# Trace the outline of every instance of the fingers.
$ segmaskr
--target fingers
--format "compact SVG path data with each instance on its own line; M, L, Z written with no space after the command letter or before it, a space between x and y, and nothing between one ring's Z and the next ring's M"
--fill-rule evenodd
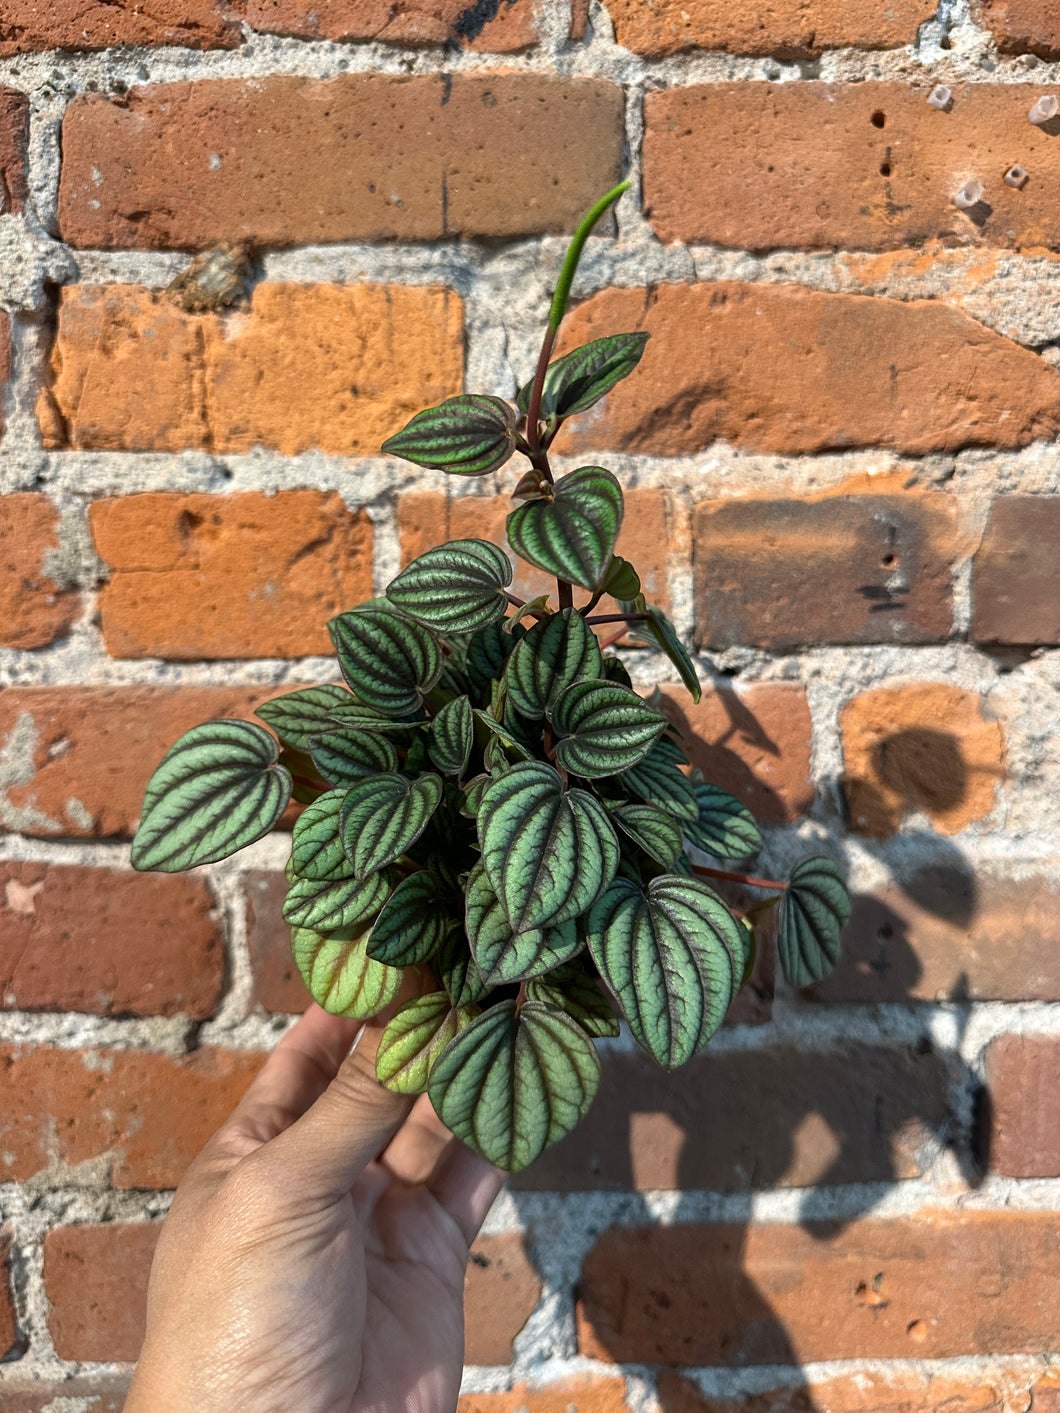
M416 1102L406 1121L380 1156L380 1162L390 1175L402 1182L412 1184L425 1182L432 1174L438 1159L452 1137L438 1118L428 1097L423 1094Z
M458 1139L451 1138L439 1158L434 1172L426 1185L435 1199L454 1221L469 1247L477 1234L505 1180L505 1173L471 1150Z

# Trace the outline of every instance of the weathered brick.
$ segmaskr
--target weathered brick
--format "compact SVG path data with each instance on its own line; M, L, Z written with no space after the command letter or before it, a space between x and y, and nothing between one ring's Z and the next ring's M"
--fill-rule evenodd
M117 1188L173 1188L203 1145L236 1104L263 1060L261 1053L204 1048L179 1058L145 1051L114 1049L71 1049L7 1045L0 1047L0 1175L4 1181L23 1181L44 1170L77 1182L77 1165L85 1163L84 1177L96 1180L103 1172Z
M65 241L87 248L200 247L220 238L270 246L345 240L428 239L456 236L508 237L571 229L586 208L620 178L623 138L623 96L620 86L603 81L514 74L480 76L351 74L328 80L288 76L193 82L135 88L117 103L95 93L76 96L64 116L60 222Z
M1011 864L977 863L974 870L958 862L927 863L874 894L856 896L837 969L810 993L816 999L844 1003L869 1003L906 1000L1060 1001L1060 873L1038 872L1023 865L1016 874Z
M1017 446L1060 429L1060 376L1032 352L987 329L960 310L937 301L907 301L814 291L796 285L718 283L657 285L649 289L606 289L577 308L565 326L564 348L619 330L643 329L652 335L638 370L583 419L569 423L556 447L579 454L594 447L660 454L695 454L720 439L756 452L803 453L879 445L916 455L973 445Z
M42 394L39 411L48 444L83 449L249 451L260 444L289 456L313 448L340 454L376 454L381 442L420 408L461 390L463 371L462 301L443 288L277 283L256 286L248 309L234 316L186 313L160 293L133 286L76 286L65 289L60 300L57 337L52 358L53 385Z
M852 829L865 835L883 837L896 831L907 814L922 812L942 834L954 834L989 814L994 806L995 788L1004 776L1004 737L1000 723L992 717L981 697L950 685L938 682L903 685L864 692L845 703L840 714L845 770L842 782Z
M717 1398L704 1396L690 1381L667 1369L660 1372L658 1383L660 1404L668 1413L805 1413L811 1409L818 1413L924 1413L928 1409L954 1413L1012 1413L1018 1409L1043 1410L1050 1385L1023 1374L1002 1368L963 1376L929 1370L913 1371L900 1368L883 1371L862 1369L853 1375L822 1380L799 1379L796 1383L758 1393Z
M2 1227L0 1231L0 1362L17 1358L20 1352L20 1340L8 1259L12 1241L12 1233L10 1227Z
M1049 60L1060 59L1060 15L1051 0L974 0L973 12L977 21L991 31L1002 53L1032 53Z
M804 688L794 683L761 683L737 691L729 686L706 688L699 704L694 704L683 687L663 687L662 708L679 729L691 766L701 768L706 779L737 796L758 818L771 822L788 822L806 813L812 805L814 792L810 774L812 722Z
M1055 1036L1005 1035L993 1041L987 1050L986 1067L987 1101L980 1136L984 1160L990 1171L1007 1177L1046 1178L1060 1176L1060 1130L1055 1122L1054 1097L1060 1084L1060 1043ZM1045 937L1037 945L1047 947Z
M24 650L42 647L64 634L78 614L80 602L78 593L62 586L48 573L49 559L58 547L57 529L59 516L54 504L45 496L27 492L0 496L0 646ZM4 374L0 368L0 384Z
M144 1334L148 1275L161 1223L106 1223L52 1228L44 1243L44 1277L50 1306L49 1327L59 1358L92 1362L136 1360ZM536 1304L541 1285L527 1257L522 1237L515 1234L479 1238L474 1245L465 1283L466 1357L468 1364L509 1364L512 1342Z
M850 46L865 49L894 48L914 42L919 25L934 15L929 0L900 0L881 9L861 7L837 0L772 0L755 7L737 8L718 0L665 0L648 6L636 0L607 0L606 7L614 25L616 43L643 55L658 56L695 48L756 55L773 55L788 60L813 57L828 49Z
M757 498L713 500L697 505L694 518L695 636L698 646L719 648L748 644L779 651L814 643L930 642L948 639L953 626L952 565L956 547L956 507L952 496L904 494L896 495L828 495L799 500Z
M153 874L143 875L102 868L11 862L0 864L0 1006L25 1010L66 1010L108 1015L187 1015L199 1021L213 1015L224 981L223 947L213 899L204 879Z
M126 1399L130 1379L130 1375L109 1375L102 1378L86 1377L55 1381L51 1379L35 1380L28 1377L21 1379L12 1375L5 1378L3 1389L3 1413L53 1413L64 1407L74 1406L82 1413L121 1413ZM64 1404L61 1400L77 1401Z
M456 1413L628 1413L624 1378L601 1376L566 1379L540 1387L520 1383L503 1392L465 1394L459 1400Z
M644 202L659 238L758 250L782 247L888 249L942 239L947 245L983 243L1001 247L1054 246L1060 238L1060 212L1050 195L1060 174L1060 149L1049 132L1027 122L1029 109L1048 87L1030 84L953 83L953 110L940 112L925 101L935 79L926 78L916 85L893 82L775 84L745 81L672 87L647 94L644 151ZM952 204L953 194L972 176L985 183L985 201L969 215ZM891 362L920 379L926 365L907 344ZM1015 162L1033 174L1024 189L1006 188L1000 177Z
M412 46L445 44L482 52L515 52L536 44L543 14L541 5L531 0L508 0L493 7L468 6L465 0L429 0L413 9L400 9L385 0L247 0L247 20L254 30L316 39L372 41Z
M150 6L99 4L84 0L48 0L48 4L24 2L12 5L7 14L0 16L0 57L53 49L80 51L104 49L119 45L171 45L195 49L230 48L241 44L238 0L230 5L223 0L158 0Z
M0 214L19 214L28 191L26 173L26 156L28 137L29 100L27 94L0 86ZM0 57L3 53L3 31L5 20L0 16Z
M228 495L155 493L109 499L92 504L90 518L96 549L112 571L99 596L101 626L108 651L115 657L162 657L172 659L296 657L333 652L326 620L373 596L372 528L365 511L349 512L338 495L307 490L280 492L271 498L255 491Z
M282 917L282 907L288 886L285 876L280 872L250 871L245 878L247 940L253 976L253 1000L269 1012L294 1014L303 1012L311 999L291 953L290 940L291 927Z
M605 1054L601 1087L589 1115L575 1131L511 1181L516 1190L742 1190L862 1182L886 1183L922 1175L933 1153L930 1140L946 1128L949 1118L948 1090L955 1077L946 1056L931 1050L849 1043L822 1052L780 1045L766 1050L707 1051L674 1073L664 1073L642 1054Z
M729 1224L613 1229L602 1236L582 1265L579 1347L588 1356L610 1361L685 1366L801 1363L832 1358L928 1360L978 1354L1046 1353L1054 1349L1060 1309L1060 1286L1041 1277L1052 1265L1060 1231L1060 1215L1039 1212L925 1211L912 1217L829 1222Z
M972 635L976 640L1020 644L1060 644L1060 495L1014 495L999 497L992 506L985 534L973 562L973 612Z

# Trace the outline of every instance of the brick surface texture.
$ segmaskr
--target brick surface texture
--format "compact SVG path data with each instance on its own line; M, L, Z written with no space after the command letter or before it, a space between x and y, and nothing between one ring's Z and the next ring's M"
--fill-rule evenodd
M569 237L589 207L625 176L632 184L589 234L553 354L626 331L650 335L635 371L554 436L551 473L607 467L625 491L617 547L693 659L703 690L695 703L671 662L620 621L601 625L640 693L664 712L699 779L732 793L762 824L760 857L692 859L734 911L758 917L754 958L717 1035L681 1069L665 1073L625 1033L602 1046L599 1096L584 1123L509 1182L467 1267L465 1375L457 1413L1060 1413L1060 1128L1060 301L1060 114L1060 8L1054 0L769 0L744 8L714 0L0 0L0 1410L4 1413L120 1413L143 1335L148 1269L173 1189L309 998L283 914L295 801L274 836L191 873L136 872L129 857L149 777L183 732L206 720L244 720L281 693L340 678L326 622L376 595L419 554L458 537L503 544L523 454L486 477L447 476L381 451L414 414L464 392L512 398L531 376ZM761 887L816 853L848 873L853 907L835 969L804 989L785 979L778 893ZM550 577L518 560L509 590L517 599L556 594Z

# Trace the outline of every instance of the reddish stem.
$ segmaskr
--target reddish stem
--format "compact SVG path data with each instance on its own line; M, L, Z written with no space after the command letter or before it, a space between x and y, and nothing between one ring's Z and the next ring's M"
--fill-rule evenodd
M692 870L696 874L721 880L734 882L752 887L782 891L787 890L787 884L745 875L737 872L726 871L703 866L692 865Z
M594 615L586 618L585 622L590 625L606 624L614 622L631 623L647 621L650 616L649 614L617 614Z

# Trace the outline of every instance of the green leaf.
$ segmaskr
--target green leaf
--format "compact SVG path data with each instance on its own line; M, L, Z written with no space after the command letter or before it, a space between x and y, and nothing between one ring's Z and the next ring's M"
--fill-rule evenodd
M344 852L340 824L340 818L347 792L338 788L323 794L305 809L295 824L292 841L292 857L294 869L298 877L316 882L328 881L350 877L351 869Z
M465 928L475 962L487 988L520 981L548 972L575 956L584 949L584 940L579 936L574 918L560 925L515 933L481 863L472 869L466 888Z
M514 1000L495 1005L471 1022L447 1047L434 1065L427 1091L442 1122L461 1140L497 1166L512 1172L526 1167L546 1148L570 1132L587 1113L599 1085L600 1062L590 1038L570 1016L539 1002L528 1002L518 1009Z
M323 778L335 787L350 787L372 773L397 771L398 757L393 744L379 733L364 731L335 731L333 722L328 722L328 728L310 739L310 751L313 763Z
M638 765L619 774L616 779L633 794L646 803L652 804L669 813L685 827L698 820L698 805L692 784L676 766L669 741L661 740Z
M433 963L435 969L455 1008L475 1003L485 996L487 989L475 964L466 937L460 928L450 933Z
M428 754L435 767L444 775L462 776L467 765L474 742L474 718L469 698L464 694L446 703L438 712L430 726L427 739Z
M641 584L635 568L622 557L613 556L601 586L603 591L618 600L627 600L632 599L641 592Z
M444 890L435 876L429 870L422 870L403 879L390 895L375 921L368 939L367 952L373 960L400 967L423 964L440 949L451 926L451 919L447 916Z
M480 807L482 794L492 779L491 774L483 773L474 777L463 785L464 804L461 812L471 819L476 818Z
M442 797L442 781L434 774L424 774L412 779L399 774L385 773L365 779L347 792L342 810L341 830L344 849L357 879L362 879L391 863L403 854L423 832Z
M530 760L531 752L518 739L508 725L499 721L490 712L480 709L474 709L474 719L482 724L494 739L504 746L503 764L507 764L511 758L518 760ZM487 757L492 754L487 745Z
M277 763L279 751L275 737L262 727L244 721L214 721L192 728L169 750L148 782L142 817L132 844L131 861L134 869L173 872L225 858L269 832L281 817L291 797L292 781L289 772Z
M656 711L646 705L636 693L620 685L600 680L574 682L559 696L553 708L552 725L562 738L556 747L556 760L571 773L590 779L611 776L634 766L647 755L666 729L666 720Z
M557 697L571 684L582 679L600 678L603 674L603 660L596 637L576 609L568 608L533 626L518 645L504 668L504 684L512 705L527 720L536 720L550 714Z
M387 873L379 872L360 883L349 877L316 881L297 877L291 881L283 907L283 917L291 926L310 928L322 933L355 928L374 917L387 899L391 887Z
M516 413L505 401L491 395L457 395L415 415L402 430L382 443L382 451L422 466L458 475L485 475L496 470L508 460L515 450Z
M263 703L255 709L255 715L267 723L283 741L303 751L308 751L310 738L319 732L328 730L331 724L330 713L332 708L350 702L350 693L343 684L326 683L288 693Z
M801 860L791 871L787 889L780 901L778 931L778 949L784 973L791 986L801 987L823 979L832 971L839 957L841 934L851 914L851 902L842 871L833 860L823 857L812 857Z
M594 340L549 364L546 372L541 404L541 417L567 417L585 411L603 397L621 380L634 371L642 356L649 335L645 332L614 335ZM527 414L533 385L532 380L519 390L518 403L521 412Z
M748 859L758 853L762 846L762 837L755 821L749 810L730 794L712 785L701 783L693 786L698 806L698 819L684 827L691 844L722 859L741 860Z
M529 563L556 577L595 591L608 569L623 519L623 498L620 485L612 473L599 467L582 467L556 481L553 500L534 500L520 505L507 517L507 533L512 549Z
M387 597L407 614L442 633L470 633L491 625L504 617L508 606L504 588L512 582L512 565L504 551L495 545L481 539L463 539L449 542L429 550L416 559L392 581L387 590Z
M442 667L442 655L437 639L427 627L395 609L358 609L331 619L328 626L344 677L361 702L391 717L406 717L421 707L423 698L439 679Z
M594 977L580 961L574 961L557 968L548 974L531 980L527 987L527 1000L541 1002L568 1013L593 1038L616 1037L620 1034L621 1026L610 1001Z
M632 689L632 680L629 673L622 660L618 656L608 655L603 658L603 670L598 675L609 681L617 682Z
M297 928L292 931L291 946L295 961L314 1000L329 1013L357 1020L366 1020L377 1014L397 996L403 980L403 972L369 959L366 952L366 931L346 928L327 936L310 928Z
M616 873L619 857L618 839L604 806L585 790L564 791L560 775L546 763L531 761L518 763L488 786L482 796L477 822L482 859L489 879L515 931L522 931L549 925L556 926L583 913L604 891Z
M587 922L589 950L604 980L617 999L636 1040L663 1067L670 1070L686 1062L719 1027L742 976L744 960L743 928L719 897L701 881L666 874L651 881L646 892L626 878L617 879L590 912Z
M424 711L420 709L410 717L393 719L355 699L347 692L348 702L334 708L329 717L332 728L339 726L346 730L370 732L377 735L398 736L407 732L414 732L424 725L426 718Z
M476 1010L470 1007L454 1008L445 992L436 992L413 999L400 1007L387 1024L380 1039L376 1061L376 1073L380 1083L393 1092L412 1095L426 1092L431 1069L448 1043L475 1018Z
M622 830L650 857L666 869L673 869L682 852L683 844L681 827L670 814L652 805L632 803L620 806L612 811L612 817Z
M521 624L510 632L506 631L506 624L502 622L476 632L468 641L466 657L466 669L469 680L475 692L489 694L491 685L500 675L506 661L526 632Z
M695 665L682 644L671 621L661 610L648 606L642 593L630 599L618 601L623 612L646 614L646 619L630 625L630 637L660 649L677 669L683 683L696 703L700 701L702 693Z

